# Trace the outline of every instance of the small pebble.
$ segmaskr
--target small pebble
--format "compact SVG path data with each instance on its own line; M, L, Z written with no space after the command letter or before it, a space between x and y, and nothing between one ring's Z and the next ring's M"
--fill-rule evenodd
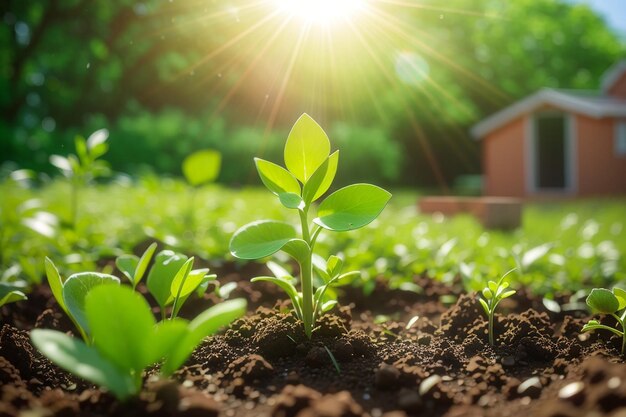
M618 389L621 384L621 378L616 376L617 377L611 377L607 382L607 387L610 389Z
M583 390L585 386L583 382L579 381L568 384L559 390L558 397L562 399L568 399L578 394Z
M516 361L514 356L506 356L502 358L501 362L504 367L511 367L515 366L516 362Z
M517 393L521 395L528 396L535 398L538 397L541 392L542 386L539 377L531 377L520 384L517 389Z
M422 396L429 392L432 388L438 384L443 379L438 375L431 375L431 376L422 381L419 388L419 395Z

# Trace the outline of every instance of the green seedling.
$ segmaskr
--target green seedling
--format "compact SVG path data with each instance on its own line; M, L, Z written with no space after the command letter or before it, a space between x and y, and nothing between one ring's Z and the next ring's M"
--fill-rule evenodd
M626 351L626 291L620 288L615 287L612 291L602 288L594 288L586 299L586 303L593 311L601 314L610 315L616 319L621 329L616 328L605 325L596 320L591 320L585 324L581 331L584 332L600 329L606 330L614 333L622 338L622 345L621 350L622 356Z
M309 116L304 114L296 122L289 135L284 148L284 160L287 169L268 161L255 158L256 168L264 185L277 196L283 207L298 211L301 229L300 235L291 224L270 220L262 220L247 224L236 231L230 242L230 249L233 256L242 259L258 259L268 257L281 250L297 261L300 267L300 279L301 291L297 291L292 279L288 276L260 277L256 279L270 281L280 286L290 297L295 313L302 320L306 336L311 338L318 314L323 310L323 296L329 286L340 280L341 263L337 257L331 257L322 269L327 273L321 277L325 283L315 291L313 283L313 255L316 242L322 229L339 232L358 229L372 222L383 210L392 195L385 190L370 184L355 184L339 189L324 199L317 208L317 216L309 224L309 215L314 203L329 190L336 173L340 151L330 154L330 142L324 130Z
M106 284L115 284L119 285L120 281L117 277L107 274L92 272L84 272L71 275L64 282L53 262L47 256L45 259L45 269L48 282L54 297L61 308L71 320L86 343L92 343L92 337L85 311L85 299L88 293L96 287Z
M23 288L7 283L0 282L0 307L10 303L26 300L27 296L22 291Z
M86 380L106 388L121 400L134 396L141 390L145 368L161 362L160 375L167 377L182 365L200 342L205 338L244 314L246 309L246 302L242 299L230 300L208 309L191 321L178 319L156 322L149 305L141 295L127 287L107 285L93 289L85 298L85 310L87 322L94 335L93 345L89 345L62 332L45 329L31 330L31 340L36 348L57 365Z
M195 152L185 158L182 165L182 169L184 177L191 186L189 196L187 220L189 230L194 230L194 217L195 197L200 186L210 183L216 180L219 174L221 166L221 154L217 151L208 149Z
M145 274L145 273L157 247L156 241L150 245L142 255L141 258L134 255L121 255L116 260L116 267L129 279L134 291Z
M71 182L71 192L70 223L72 228L76 228L78 216L79 196L80 189L96 178L109 175L110 171L108 164L104 160L99 160L108 150L108 145L106 142L108 138L108 129L100 129L91 134L87 140L80 136L75 137L75 146L76 154L71 154L66 157L55 155L50 155L50 163L60 170L63 175Z
M182 254L176 253L170 250L165 250L158 253L155 257L155 261L147 277L147 285L148 289L160 306L162 320L166 318L166 308L172 305L171 318L175 318L178 314L182 306L187 299L194 291L203 292L210 281L216 278L215 274L208 275L209 269L207 268L193 270L194 257L190 258Z
M483 298L479 299L480 303L484 310L488 318L489 325L488 326L489 344L494 347L494 322L495 310L500 301L513 295L516 291L512 289L508 289L509 283L504 281L505 277L515 270L514 268L502 276L497 282L493 281L489 281L487 286L482 291Z

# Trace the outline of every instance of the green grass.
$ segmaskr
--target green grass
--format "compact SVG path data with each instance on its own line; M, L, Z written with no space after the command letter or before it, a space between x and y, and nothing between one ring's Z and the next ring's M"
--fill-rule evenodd
M540 293L598 286L611 286L626 279L626 199L595 200L526 205L522 228L512 232L486 231L473 217L462 215L448 219L418 214L416 207L417 191L396 189L390 204L376 221L362 230L339 234L323 231L318 244L319 254L341 253L346 259L345 269L362 269L364 290L371 290L376 275L386 276L394 288L415 289L411 279L414 274L425 274L444 281L451 281L461 274L467 289L481 289L488 279L496 278L513 267L519 268L511 277L513 288L523 284ZM157 239L174 249L204 258L233 260L228 251L229 238L239 226L260 218L284 220L297 224L297 212L284 210L272 195L260 188L229 189L215 186L202 187L192 201L188 186L176 180L145 177L133 183L124 178L107 185L92 186L81 191L78 223L75 231L69 227L69 185L60 179L38 188L26 188L10 179L0 185L0 277L4 282L19 279L38 283L43 276L43 257L50 256L64 274L96 268L97 260L127 252L141 242ZM187 214L192 203L195 216L190 220Z

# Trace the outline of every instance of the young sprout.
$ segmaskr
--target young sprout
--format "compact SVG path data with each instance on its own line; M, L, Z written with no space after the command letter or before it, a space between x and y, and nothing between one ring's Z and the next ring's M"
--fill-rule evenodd
M621 350L622 356L626 351L626 291L620 288L615 287L612 291L602 288L593 288L586 300L587 305L594 311L601 314L610 315L616 319L621 330L611 327L605 325L596 320L591 320L580 330L583 332L600 329L606 330L614 333L622 338L622 343Z
M226 301L208 309L189 322L182 319L178 319L156 322L147 301L138 293L127 287L112 285L103 285L90 291L85 298L85 317L94 337L92 346L59 331L43 329L32 330L30 334L34 346L54 363L84 379L107 388L122 401L137 394L141 390L145 368L161 362L160 372L162 376L169 376L182 365L200 342L205 338L244 314L246 310L246 301L242 299Z
M484 298L480 298L479 300L488 318L489 323L488 328L489 344L494 347L494 321L495 309L502 299L512 296L516 291L512 289L507 290L509 283L504 281L505 277L515 270L515 268L509 271L500 278L497 282L493 281L489 281L487 286L481 291Z
M304 113L293 126L285 145L284 154L286 169L271 162L255 158L257 170L263 183L279 200L284 207L298 211L301 229L300 235L291 224L270 220L261 220L246 225L235 232L229 245L232 255L241 259L258 259L268 257L281 250L293 258L300 266L300 279L301 291L297 291L290 277L280 276L256 278L276 283L289 295L297 316L302 320L305 333L309 339L314 329L317 317L329 304L323 300L327 288L342 279L340 258L332 257L322 266L315 269L324 272L321 277L324 284L315 290L313 284L313 258L316 241L322 229L339 232L358 229L372 222L383 210L392 195L385 190L370 184L355 184L339 189L324 199L317 208L317 216L309 223L309 214L314 207L313 203L324 195L331 185L337 170L339 151L330 154L330 142L324 130L309 116Z
M104 176L109 175L110 171L107 162L98 159L108 151L108 145L106 142L108 138L108 129L100 129L91 134L87 140L80 136L75 137L75 144L76 154L71 154L66 157L55 155L50 155L50 163L60 170L63 175L71 181L71 206L70 223L72 228L76 228L78 213L78 198L79 190L86 185L93 179Z

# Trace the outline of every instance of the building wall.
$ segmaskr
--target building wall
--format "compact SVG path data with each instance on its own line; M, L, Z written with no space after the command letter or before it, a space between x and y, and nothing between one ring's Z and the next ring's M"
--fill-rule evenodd
M626 72L624 72L618 80L608 89L607 94L611 96L622 98L626 98Z
M524 197L525 193L525 165L524 161L525 151L525 117L520 117L491 133L482 139L483 165L485 184L484 194L494 196Z
M578 195L583 196L617 194L626 194L626 156L617 156L614 150L615 120L610 118L600 119L595 119L581 115L577 115L576 120L578 172Z

